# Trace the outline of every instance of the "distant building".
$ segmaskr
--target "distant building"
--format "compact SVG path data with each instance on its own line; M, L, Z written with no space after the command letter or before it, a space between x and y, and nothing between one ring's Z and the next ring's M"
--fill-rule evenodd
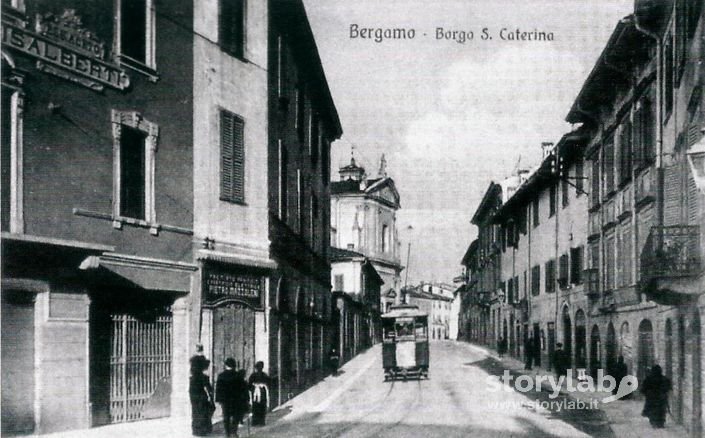
M379 175L375 178L365 178L365 169L357 165L353 157L350 164L339 169L340 181L331 182L331 246L355 251L365 255L372 263L384 282L380 305L383 312L387 311L390 305L400 302L400 273L403 268L400 262L400 246L397 233L396 211L401 208L399 195L396 189L393 179L386 174L386 162L382 156Z
M456 293L456 287L449 284L437 282L430 283L422 283L421 287L423 291L435 295L439 295L452 300L450 306L441 306L439 309L441 314L443 314L442 319L445 326L448 339L456 340L458 333L458 319L460 304L460 298Z
M334 302L332 319L333 323L333 342L341 357L341 363L350 359L363 350L370 347L381 339L380 300L380 292L383 281L368 258L358 252L337 248L331 248L330 253Z
M411 286L404 289L404 294L406 303L418 306L420 310L426 312L429 318L428 322L429 326L430 339L435 340L441 340L450 339L450 315L453 298L440 293L434 293L424 290L424 284L416 286ZM426 289L431 290L428 286Z

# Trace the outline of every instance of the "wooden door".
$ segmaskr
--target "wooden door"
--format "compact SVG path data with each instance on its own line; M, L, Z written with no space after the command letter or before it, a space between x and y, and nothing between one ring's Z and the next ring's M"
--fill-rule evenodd
M1 333L2 403L1 413L2 427L2 434L23 434L32 433L35 427L34 408L34 307L33 300L18 294L17 298L3 298L1 315L2 319L2 329ZM5 295L9 296L11 291L5 291Z
M213 319L213 366L216 374L223 370L225 358L231 357L236 361L238 369L245 369L248 375L254 370L255 356L255 312L241 303L230 303L215 308Z

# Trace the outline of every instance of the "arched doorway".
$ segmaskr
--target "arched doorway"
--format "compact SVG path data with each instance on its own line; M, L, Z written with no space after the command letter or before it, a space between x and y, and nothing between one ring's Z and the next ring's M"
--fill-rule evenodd
M572 352L572 325L570 315L568 311L568 307L566 305L563 309L563 348L565 352L565 356L568 360L566 366L568 369L572 368L573 359Z
M640 383L647 376L653 364L654 359L653 328L652 323L647 319L643 319L639 325L638 330L638 349L637 372L637 377Z
M611 369L616 362L617 358L617 342L615 328L611 321L608 325L606 338L605 349L606 360L605 360L607 369Z
M702 382L701 335L701 325L699 313L696 307L693 313L691 322L690 333L690 344L688 349L691 355L692 361L692 381L691 385L692 399L692 423L691 436L701 436L702 426L701 386Z
M591 329L590 346L590 373L593 378L597 378L597 372L601 365L601 343L599 329L596 323Z
M587 364L586 355L586 319L583 310L579 310L576 312L575 333L575 362L576 368L585 368Z
M673 370L673 335L672 322L670 318L668 318L665 323L665 360L664 369L666 377L672 380Z

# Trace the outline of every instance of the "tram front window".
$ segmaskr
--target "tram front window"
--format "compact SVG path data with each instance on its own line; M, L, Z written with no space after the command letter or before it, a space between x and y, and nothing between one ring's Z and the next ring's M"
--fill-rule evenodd
M396 331L398 337L405 337L414 336L414 326L413 321L397 320L395 325Z

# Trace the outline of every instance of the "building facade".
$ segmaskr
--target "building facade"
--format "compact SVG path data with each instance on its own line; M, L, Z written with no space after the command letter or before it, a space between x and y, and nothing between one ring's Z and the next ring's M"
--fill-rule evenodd
M516 331L515 340L531 335L541 366L548 368L556 343L563 343L574 367L595 374L599 368L608 369L622 355L630 373L642 381L652 366L658 363L674 384L669 403L675 420L693 436L702 436L703 380L702 310L703 306L703 190L698 179L705 171L698 151L703 142L703 7L701 2L635 2L635 13L620 20L565 119L578 127L559 141L505 202L498 205L488 221L498 227L496 238L492 226L479 226L479 240L471 246L462 262L467 271L463 305L466 339L483 342L483 310L478 304L478 285L485 277L497 278L498 288L525 314L520 321L505 312L498 331L496 315L491 309L489 327L509 340L509 352L521 353L521 345L512 344L512 329ZM501 261L498 274L484 261L487 235ZM486 195L477 212L488 211Z
M400 261L400 244L398 238L396 220L396 211L401 208L399 195L396 189L393 179L386 174L386 162L382 155L379 174L376 178L366 178L365 169L357 165L353 157L350 164L339 169L340 180L331 183L331 246L360 252L369 258L384 282L384 287L381 298L381 307L383 312L387 311L391 305L399 302L401 285L400 274L403 268Z
M215 376L228 356L249 372L261 360L274 380L272 408L323 376L324 355L331 344L331 273L328 259L330 143L342 132L301 1L171 1L168 8L154 1L105 0L96 2L17 0L2 3L2 222L2 434L44 433L170 416L189 416L188 361L201 343Z
M368 258L361 254L353 251L331 247L331 270L334 300L332 317L334 326L338 329L333 334L334 346L339 354L341 364L349 360L362 351L370 347L381 340L381 326L380 295L383 281Z
M702 192L696 186L692 169L687 164L687 153L702 137L703 109L703 8L701 2L676 1L655 5L645 1L635 2L635 12L619 23L567 116L568 122L580 122L590 130L587 152L590 180L588 247L589 275L594 279L588 291L591 357L596 357L596 365L608 366L618 356L623 356L631 373L642 380L652 365L660 364L674 385L670 405L675 419L693 436L702 436L702 316L704 283L702 264ZM618 71L610 68L616 56L624 62Z
M199 281L198 264L194 259L194 145L193 104L194 71L192 62L182 62L194 57L194 34L189 31L195 10L192 1L173 1L167 11L151 3L49 1L4 1L2 12L2 244L2 434L46 433L172 415L180 411L188 385L187 363L193 338L189 310Z
M438 292L433 293L423 288L430 289L428 284L420 284L420 285L408 287L403 290L406 304L418 306L419 310L428 314L428 328L431 340L445 340L450 339L449 326L450 328L450 314L452 298Z
M275 401L282 403L318 381L326 372L325 359L333 341L331 270L329 257L330 227L330 144L342 134L339 118L328 87L311 29L301 1L270 0L268 59L269 122L268 135L269 238L272 258L277 264L277 273L271 280L269 330L270 375L277 381Z

